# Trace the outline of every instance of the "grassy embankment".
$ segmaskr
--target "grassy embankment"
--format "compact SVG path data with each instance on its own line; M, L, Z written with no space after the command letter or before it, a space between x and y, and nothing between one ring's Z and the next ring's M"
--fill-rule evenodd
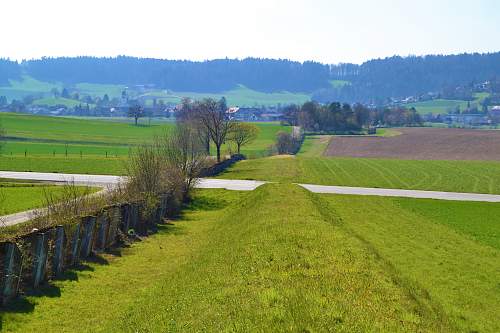
M55 330L61 331L152 332L162 330L173 331L343 331L474 331L495 332L500 328L494 314L500 305L500 295L497 290L499 274L496 264L500 249L498 238L493 239L488 235L500 232L498 224L481 223L481 216L472 214L466 218L459 217L462 212L492 210L492 216L498 222L498 207L491 204L443 202L424 200L315 195L293 185L275 184L264 186L253 192L232 192L220 190L205 190L197 192L195 201L180 220L161 228L160 233L123 251L122 256L103 256L109 265L90 263L88 269L67 274L74 277L58 281L41 296L30 296L16 303L2 315L3 330L26 332Z
M3 150L4 155L0 157L0 170L87 173L123 174L124 170L124 163L131 149L138 144L150 142L153 137L171 129L174 124L167 122L162 123L154 122L150 125L135 126L129 123L79 119L32 116L13 114L0 114L0 118L9 138ZM256 157L264 155L267 149L274 141L276 133L281 130L289 131L290 127L284 127L274 123L256 123L261 131L259 136L254 142L242 148L242 152L250 157ZM230 147L226 146L223 151L228 152Z

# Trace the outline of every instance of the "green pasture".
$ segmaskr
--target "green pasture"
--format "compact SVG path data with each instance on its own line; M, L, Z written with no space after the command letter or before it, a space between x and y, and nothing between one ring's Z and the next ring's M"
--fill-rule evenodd
M120 98L123 91L127 89L126 85L107 84L85 83L78 83L73 87L82 95L86 95L102 97L107 94L110 99L115 98Z
M420 102L405 104L405 106L409 108L414 107L418 113L422 115L430 113L435 114L446 114L455 111L456 106L460 107L460 110L463 111L467 108L467 101L457 100L451 100L437 99L428 101Z
M75 107L80 105L84 107L88 104L81 101L67 98L60 97L54 98L56 97L44 97L46 98L37 99L33 101L34 106L35 105L52 106L57 106L62 105L70 108ZM93 107L92 103L89 107Z
M4 181L0 181L0 216L41 207L45 204L44 199L47 194L56 196L63 193L63 188L59 186L52 186L28 183L11 183Z
M425 200L326 195L316 195L290 184L267 184L252 192L236 192L220 190L200 190L180 219L161 227L159 233L120 251L118 256L104 254L101 258L70 272L45 290L15 302L2 312L1 323L4 330L10 332L36 332L52 330L57 317L57 331L148 332L238 331L289 332L337 331L342 332L453 332L458 331L495 332L500 329L500 323L494 319L500 304L498 289L498 239L493 242L486 237L491 231L499 233L500 219L495 206L481 203L463 203L463 209L455 210L455 203ZM491 226L481 222L480 215L466 220L460 216L464 209L475 211L491 211Z
M179 103L183 97L187 97L195 99L211 98L218 99L225 97L229 106L247 106L247 107L264 105L269 106L280 104L301 104L311 99L309 94L302 93L280 92L268 93L256 91L242 85L238 85L238 86L230 90L219 93L205 93L168 91L162 90L154 91L141 95L151 99L155 98L158 100L162 100L167 103Z
M156 135L160 135L174 126L174 122L153 122L149 125L144 124L147 120L140 120L144 123L137 126L123 120L105 121L90 119L36 116L4 113L0 113L0 119L6 131L8 137L2 150L3 154L0 158L0 170L52 172L114 174L123 174L126 159L137 144L150 143ZM261 129L258 138L242 148L242 153L251 158L261 157L266 155L270 146L274 143L277 131L291 131L291 127L282 126L277 123L254 123ZM228 142L223 148L224 155L236 151L235 145ZM211 153L215 154L215 148L212 144Z
M28 95L40 95L45 96L50 94L51 89L56 88L60 90L63 88L61 83L52 83L40 81L33 78L27 75L23 75L20 80L9 80L10 84L6 86L0 86L0 96L6 96L9 100L16 99L21 99Z
M72 107L81 103L80 101L51 97L50 91L54 88L61 90L65 87L74 90L83 96L88 95L95 97L102 97L105 93L111 98L119 98L125 89L129 95L136 97L140 96L147 98L147 103L152 103L153 99L162 100L167 103L179 103L183 97L188 97L196 99L208 98L209 97L219 99L224 96L230 106L253 106L285 104L301 104L310 99L310 95L305 93L293 93L285 91L269 93L256 91L242 85L238 85L232 89L218 93L201 93L184 91L184 92L165 90L148 90L144 92L139 91L121 84L105 84L87 83L83 82L66 86L59 82L53 83L41 81L35 79L27 75L23 75L21 80L10 80L10 85L0 87L0 96L5 95L9 100L16 99L21 99L28 95L39 95L45 97L35 101L35 104L44 105L56 105L60 104ZM346 81L332 81L332 85L339 87L349 83Z
M266 180L278 182L293 182L314 184L369 187L429 190L461 192L500 194L500 163L492 161L454 161L408 160L361 158L337 158L320 156L329 143L316 137L308 137L305 141L301 150L297 156L281 156L243 161L237 164L219 177L230 179L249 179Z
M131 123L111 122L96 120L88 120L72 118L39 116L7 113L0 113L0 119L8 137L12 137L25 139L46 140L52 140L60 143L69 142L83 144L81 143L118 144L122 145L131 144L138 144L150 141L155 134L160 134L172 127L173 125L169 123L147 125L147 119L141 119L138 127Z

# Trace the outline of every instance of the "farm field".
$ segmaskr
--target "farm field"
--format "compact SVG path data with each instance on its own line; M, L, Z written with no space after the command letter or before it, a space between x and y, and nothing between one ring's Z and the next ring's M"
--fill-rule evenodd
M130 94L148 98L152 104L153 99L162 100L167 103L179 103L183 97L188 97L198 99L206 98L210 97L218 99L225 96L229 106L245 106L250 107L258 105L274 106L278 104L301 104L309 100L311 96L305 93L278 92L268 93L257 91L241 85L236 86L230 90L217 93L203 93L184 91L151 90L144 93L128 89L125 85L113 84L100 84L80 82L73 85L72 90L77 91L81 96L88 95L95 97L102 97L105 93L111 98L119 98L125 89ZM52 105L61 104L69 106L74 106L80 104L85 104L77 100L55 99L51 94L51 89L56 88L61 91L64 87L60 82L54 83L40 81L28 75L23 75L21 80L10 80L10 85L0 87L0 96L6 96L9 100L16 99L21 99L28 95L42 95L43 99L35 101L35 104ZM334 81L331 85L341 86L349 83L348 81Z
M229 179L251 179L290 183L306 183L313 184L389 188L481 193L500 194L500 163L496 161L456 161L434 160L407 160L368 158L331 157L321 157L321 152L327 145L324 139L322 144L317 140L308 137L304 143L301 152L296 156L274 157L243 161L230 168L218 177Z
M252 107L257 105L274 106L278 104L301 104L309 100L310 100L310 95L306 94L286 92L280 92L268 93L256 91L242 85L238 85L238 86L230 90L219 93L205 93L187 92L165 91L153 91L141 96L148 96L162 100L166 103L179 103L183 97L187 97L195 99L211 98L218 99L225 97L229 106L241 106Z
M124 174L124 162L135 145L150 142L155 135L159 135L173 128L173 122L153 122L149 125L134 126L130 123L117 120L112 121L88 120L77 118L45 117L2 113L0 119L7 133L7 140L0 161L0 170L79 173L118 174ZM251 158L265 156L269 146L273 144L277 131L290 131L291 127L285 127L275 123L256 123L260 130L260 134L256 140L242 148L242 153ZM236 149L227 144L223 150L224 154Z
M0 216L6 215L18 212L41 207L44 203L45 194L49 193L55 196L63 193L63 188L59 186L41 185L40 184L26 183L4 181L0 180L0 201L3 197L4 201L0 203Z
M459 107L461 111L465 110L467 107L467 101L459 100L451 100L437 99L435 100L426 101L422 102L410 103L403 105L409 108L414 107L418 113L422 115L430 113L435 114L446 114L453 110L457 107Z
M397 130L403 134L392 137L334 137L324 155L336 157L359 157L428 160L500 160L500 131L494 130L480 130L437 128L402 128Z
M460 203L463 209L455 210L456 203L425 200L316 195L290 184L267 184L252 192L235 192L220 190L204 190L196 192L194 201L179 220L162 227L159 233L122 251L119 256L108 255L73 272L46 290L11 305L2 315L2 329L11 332L50 331L56 317L59 331L131 331L150 332L165 330L173 332L210 331L321 331L334 329L338 331L469 331L494 332L500 329L498 322L491 320L500 305L500 295L496 291L499 273L495 263L499 255L498 240L488 239L488 234L499 231L498 206L480 203ZM465 210L491 212L491 224L481 223L478 216L467 219L458 216ZM440 210L450 215L439 215ZM422 214L431 207L431 213Z

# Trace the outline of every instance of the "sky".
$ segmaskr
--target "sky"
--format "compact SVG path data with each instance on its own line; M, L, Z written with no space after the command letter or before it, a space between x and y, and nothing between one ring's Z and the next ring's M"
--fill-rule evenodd
M334 64L343 62L358 63L371 59L397 55L453 54L467 52L500 52L500 0L329 0L147 0L2 0L0 6L0 57L19 60L52 56L111 56L124 55L170 59L202 60L220 58L238 58L253 57L290 59L301 61L311 60Z

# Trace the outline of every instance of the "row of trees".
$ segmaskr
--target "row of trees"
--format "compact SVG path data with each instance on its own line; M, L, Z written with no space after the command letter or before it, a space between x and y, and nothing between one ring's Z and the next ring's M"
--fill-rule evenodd
M178 122L189 126L195 129L199 137L202 141L206 152L209 153L211 143L215 144L217 161L221 162L221 147L227 140L236 143L238 155L242 146L247 144L256 138L259 132L258 128L254 125L246 123L240 123L232 121L227 113L227 106L225 98L222 98L218 101L210 98L196 101L186 98L182 100L180 109L177 113L176 117Z
M323 105L316 102L307 102L300 106L294 105L290 106L285 109L285 120L289 125L300 126L306 131L321 132L356 132L368 127L380 125L391 126L414 126L421 125L422 121L419 115L413 107L409 109L400 107L392 108L369 108L360 104L351 105L346 103L342 104L337 102Z
M160 195L167 193L173 202L169 204L178 207L184 202L189 200L191 190L195 185L203 169L210 165L209 152L210 141L214 143L217 149L217 161L221 162L221 145L227 140L232 140L238 145L238 153L241 146L253 140L258 135L258 130L255 125L232 122L227 116L224 100L218 101L211 99L193 101L185 99L183 103L182 117L178 119L174 129L156 137L152 144L142 145L138 147L129 159L127 167L129 181L127 185L127 193L145 199L152 208L157 206Z

